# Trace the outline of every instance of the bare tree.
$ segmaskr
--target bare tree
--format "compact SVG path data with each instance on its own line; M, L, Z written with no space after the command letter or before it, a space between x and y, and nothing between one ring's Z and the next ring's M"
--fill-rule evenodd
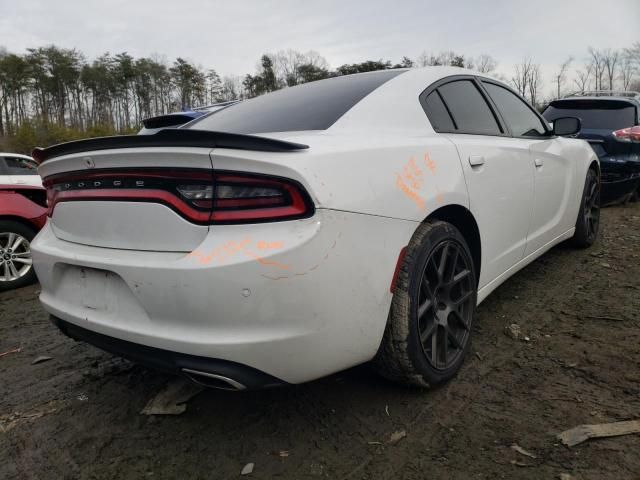
M601 90L603 89L602 85L603 81L604 67L603 56L601 52L589 46L588 51L591 58L591 63L593 71L595 82L595 90Z
M451 51L444 51L446 52L441 52L438 56L439 65L455 65L459 66L458 56L455 52Z
M326 59L315 50L308 50L304 55L304 60L305 64L309 65L315 68L329 70L329 65Z
M554 80L556 84L557 89L556 94L556 98L561 98L561 90L564 83L565 83L568 70L573 60L573 56L569 56L560 66L559 70L554 76Z
M475 69L480 72L487 74L493 72L497 66L497 62L494 58L487 54L483 54L472 60L475 65Z
M242 84L242 79L238 76L225 76L222 81L221 90L221 99L224 101L228 101L240 99L244 97L243 89Z
M590 85L590 80L593 69L593 64L592 63L585 65L583 69L576 71L576 78L574 78L574 82L578 88L579 92L583 92L589 89Z
M608 49L601 51L601 54L603 69L606 74L608 81L609 90L613 90L614 86L614 80L616 76L616 71L620 57L620 52L617 50Z
M415 65L419 67L424 67L429 65L428 61L429 57L426 51L424 51L416 58L415 63Z
M271 55L279 85L284 86L294 86L304 81L301 71L301 67L320 69L328 69L328 64L325 58L315 51L312 50L304 53L290 49L285 51L278 51L275 55Z
M529 73L528 85L529 95L529 99L532 105L537 108L538 107L539 93L542 88L542 80L541 76L540 67L537 63L531 66Z
M539 64L534 64L530 57L526 57L519 64L515 65L515 73L510 82L516 91L528 100L536 107L538 103L542 87L542 76Z
M528 90L528 86L531 73L532 65L531 58L527 57L522 60L521 63L515 66L515 75L512 77L511 82L513 86L522 96L526 96Z
M624 49L624 53L627 58L631 59L632 62L636 64L637 67L640 67L640 42L635 42L630 48L626 48Z
M623 58L621 64L621 73L620 77L623 84L624 89L637 90L640 88L640 80L635 77L638 72L640 72L640 42L636 42L630 47L624 49Z
M441 52L437 55L436 55L423 51L417 58L415 64L420 67L429 66L438 66L443 65L450 66L448 65L460 66L460 63L464 63L464 57L452 51L447 51Z
M633 58L625 53L622 58L620 64L620 73L619 77L622 84L622 86L625 91L629 90L631 84L637 71L637 67L635 62Z
M300 52L290 49L284 51L278 51L275 55L271 55L273 61L275 73L280 85L293 86L298 83L298 67L303 64L303 56Z

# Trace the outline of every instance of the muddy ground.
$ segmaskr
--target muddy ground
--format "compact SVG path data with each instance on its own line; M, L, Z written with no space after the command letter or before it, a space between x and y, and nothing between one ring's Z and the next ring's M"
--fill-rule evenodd
M472 351L457 379L432 391L407 390L379 379L364 366L305 385L250 393L203 392L189 402L187 412L179 416L144 416L139 411L171 378L118 359L63 336L50 325L36 298L38 285L0 295L0 353L20 346L21 351L0 357L0 479L178 478L183 479L237 478L247 462L256 464L249 478L454 479L554 479L567 472L577 479L640 479L640 434L588 441L571 449L560 444L554 435L576 425L640 418L640 203L603 210L603 235L594 247L580 252L560 245L512 278L478 307ZM506 325L516 322L530 341L512 339L503 333ZM515 443L534 455L534 459L509 448ZM393 432L407 432L396 444L388 443ZM47 362L31 365L41 355L54 357Z

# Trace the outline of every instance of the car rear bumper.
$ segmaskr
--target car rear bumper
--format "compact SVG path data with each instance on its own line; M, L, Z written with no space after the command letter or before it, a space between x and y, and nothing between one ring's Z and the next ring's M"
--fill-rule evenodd
M603 206L616 203L624 200L631 194L640 188L640 174L612 175L605 175L603 171L603 175L601 185L601 204Z
M91 343L97 343L82 332L91 332L106 337L179 355L229 362L254 369L283 382L298 383L311 380L369 360L375 355L385 327L391 298L389 289L399 252L408 242L416 226L414 222L319 209L311 219L263 224L213 227L201 245L192 252L155 252L112 249L77 244L58 239L47 224L32 244L35 269L42 286L40 300L48 312ZM185 368L179 360L167 368L174 371Z
M612 204L624 200L640 187L640 156L637 152L627 155L622 155L604 156L600 157L600 162L602 174L601 187L601 205Z
M261 371L235 362L174 352L147 346L100 334L55 317L51 316L52 323L56 326L66 335L75 340L83 341L106 351L128 359L142 365L166 372L185 376L196 382L206 386L230 390L257 389L278 386L286 383Z

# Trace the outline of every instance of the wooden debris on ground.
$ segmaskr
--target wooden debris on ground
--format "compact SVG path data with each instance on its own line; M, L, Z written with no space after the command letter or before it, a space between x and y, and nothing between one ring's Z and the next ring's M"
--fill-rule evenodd
M535 459L537 458L536 455L526 450L520 446L516 444L512 444L514 445L511 445L511 449L525 456Z
M187 407L187 402L196 395L204 390L204 388L194 383L184 379L177 379L170 382L148 402L140 413L147 415L179 415L185 412Z
M570 447L577 445L591 438L597 438L617 436L640 433L640 420L634 420L630 421L626 421L603 424L581 425L565 431L557 435L557 438L561 440L564 444Z
M392 445L396 444L400 441L407 436L407 434L405 430L401 430L394 432L391 434L387 443Z
M0 415L0 433L6 433L21 423L26 421L35 420L49 414L56 412L59 408L52 401L39 409L35 409L24 413L16 412L6 415Z
M54 357L46 356L38 356L32 361L32 365L33 365L45 362L50 360Z
M0 353L0 357L3 357L10 354L15 353L19 353L22 349L21 347L17 347L10 350Z
M523 336L522 330L518 324L513 323L509 325L505 326L504 331L505 335L514 340L520 340Z

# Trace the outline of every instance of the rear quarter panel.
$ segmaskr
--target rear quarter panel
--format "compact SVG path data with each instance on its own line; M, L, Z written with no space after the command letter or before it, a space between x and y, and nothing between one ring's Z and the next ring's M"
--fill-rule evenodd
M308 151L279 153L238 151L221 149L214 149L211 153L213 168L223 170L236 170L277 175L295 179L308 189L317 207L388 217L419 222L439 207L449 204L468 206L468 197L460 162L455 146L447 139L436 134L429 134L412 137L357 135L317 134L308 138L297 136L291 140L312 145Z
M594 162L598 165L598 169L600 169L599 159L593 149L586 140L563 138L566 156L576 164L576 173L573 196L574 202L572 206L568 207L573 210L569 218L576 220L583 192L586 175L590 167Z
M42 228L46 222L47 214L47 209L32 201L20 193L20 189L13 186L0 186L0 219L7 218L17 218L30 224L34 229L38 230Z

